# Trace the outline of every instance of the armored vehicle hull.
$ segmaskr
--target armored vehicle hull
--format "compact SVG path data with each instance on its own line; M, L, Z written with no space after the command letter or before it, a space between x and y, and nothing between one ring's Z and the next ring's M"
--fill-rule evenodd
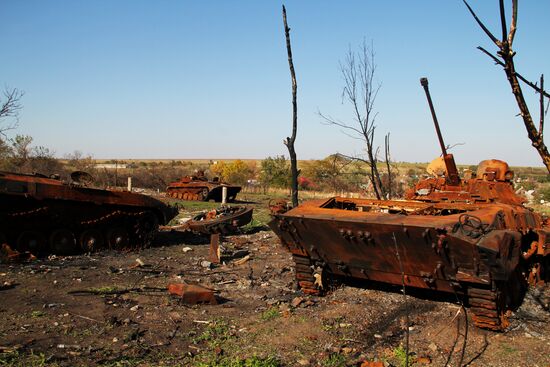
M7 243L13 250L30 252L36 255L42 255L50 253L69 254L92 251L103 248L126 248L148 246L160 224L166 224L177 214L177 210L151 197L126 191L105 190L84 187L75 183L71 184L37 175L26 175L0 171L0 242Z
M539 261L549 254L550 248L546 243L548 232L542 229L542 218L526 208L503 204L429 203L414 201L385 201L337 198L308 202L285 213L275 214L270 226L293 255L296 265L296 277L299 285L307 293L321 293L330 279L350 279L382 282L401 286L404 277L405 287L423 288L434 292L455 293L465 296L473 314L473 319L477 326L500 331L508 325L507 312L519 306L523 298L526 283L524 275L535 266L535 257ZM531 247L536 247L537 256L525 256Z
M223 187L227 187L227 201L230 202L234 201L237 195L241 190L240 186L229 185L218 181L209 181L203 176L192 176L188 177L184 177L179 181L170 183L166 190L168 196L185 200L206 201L213 200L217 202L222 202L222 193Z

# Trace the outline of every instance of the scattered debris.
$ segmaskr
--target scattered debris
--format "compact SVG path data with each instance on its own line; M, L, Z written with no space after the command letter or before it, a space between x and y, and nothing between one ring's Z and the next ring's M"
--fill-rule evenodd
M249 261L251 257L250 255L246 255L246 256L240 259L235 261L234 264L237 265L242 265L248 261Z

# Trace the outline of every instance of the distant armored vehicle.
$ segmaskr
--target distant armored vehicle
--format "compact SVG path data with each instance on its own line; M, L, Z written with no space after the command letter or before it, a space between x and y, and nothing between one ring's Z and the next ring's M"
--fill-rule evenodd
M222 191L223 187L227 187L227 201L230 202L234 201L237 195L241 190L241 186L235 186L220 182L218 178L209 181L201 171L199 174L195 176L187 176L180 179L179 181L170 183L166 190L166 194L171 197L185 200L206 201L213 200L217 202L222 202Z

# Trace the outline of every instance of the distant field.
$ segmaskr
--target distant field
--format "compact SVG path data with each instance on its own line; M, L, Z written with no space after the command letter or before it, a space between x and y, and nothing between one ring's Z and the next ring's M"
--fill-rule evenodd
M226 158L198 159L175 158L173 159L95 159L95 162L99 164L110 163L115 163L115 161L119 163L137 163L141 162L150 163L157 163L168 164L172 162L189 162L195 164L208 164L211 162L231 162L236 160L240 160L246 162L255 162L258 164L264 159L252 159L232 158L230 159ZM518 173L522 173L543 174L547 173L545 167L514 166L511 166L511 169ZM429 162L392 162L392 165L397 167L406 169L411 168L425 168ZM457 167L462 169L471 167L476 165L458 164ZM311 162L315 160L300 160L298 162ZM385 162L379 162L379 165L385 166ZM63 162L66 160L60 160Z

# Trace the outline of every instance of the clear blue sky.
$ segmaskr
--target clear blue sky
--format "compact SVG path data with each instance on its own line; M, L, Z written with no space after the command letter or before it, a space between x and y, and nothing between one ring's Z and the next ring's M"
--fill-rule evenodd
M291 87L279 1L139 1L133 0L53 1L1 0L0 5L0 34L3 53L0 59L0 84L25 90L19 128L15 133L33 135L36 144L52 148L60 157L75 150L101 158L259 158L288 153L282 142L291 130ZM427 76L446 144L465 143L452 149L458 162L473 164L488 158L504 159L515 165L542 165L529 141L503 71L475 48L480 44L492 51L496 49L481 31L460 0L386 1L286 1L298 83L299 128L296 148L299 159L319 159L335 152L354 154L361 152L361 144L341 133L338 128L321 124L318 111L343 119L350 118L349 107L341 103L342 81L338 67L349 46L356 47L364 40L372 40L376 54L377 76L382 85L376 105L378 144L383 144L384 133L391 132L393 160L425 163L440 153L419 77ZM548 34L549 1L521 0L515 45L517 70L535 82L545 72L550 86ZM474 8L495 34L499 35L498 0L471 1ZM523 89L532 99L531 107L538 120L538 101L531 90Z

